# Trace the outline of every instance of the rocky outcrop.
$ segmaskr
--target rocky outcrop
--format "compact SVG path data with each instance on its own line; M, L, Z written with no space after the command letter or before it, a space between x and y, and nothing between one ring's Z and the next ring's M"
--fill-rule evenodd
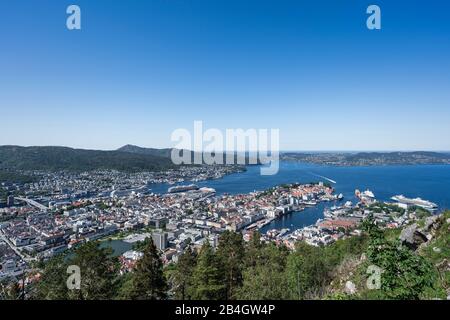
M437 231L441 226L443 222L443 219L441 215L434 215L426 218L423 223L423 227L419 227L417 223L408 226L403 229L400 235L400 239L403 245L408 247L413 250L416 250L420 247L427 246L434 237Z
M438 229L440 225L439 216L435 215L434 216L430 216L425 219L424 225L421 231L428 232L434 231Z
M415 223L403 229L400 235L400 239L403 245L407 246L408 247L413 250L415 250L422 244L428 241L429 239L426 234L419 230L419 226Z
M344 293L350 295L358 293L358 288L356 284L352 280L355 270L365 261L365 257L352 257L348 256L343 260L337 268L333 271L332 275L333 279L327 289L328 293L332 294L337 293Z

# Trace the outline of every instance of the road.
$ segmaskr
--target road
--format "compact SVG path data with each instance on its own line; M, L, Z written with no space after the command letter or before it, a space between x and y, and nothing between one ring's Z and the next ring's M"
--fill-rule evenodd
M16 200L23 201L29 204L30 205L35 207L41 210L45 211L49 210L49 208L31 199L24 198L20 197L15 197Z
M17 247L5 236L4 237L3 231L0 230L0 239L7 243L10 247L13 251L14 250L17 255L21 257L24 261L28 262L36 260L36 259L30 257L25 255L19 251Z

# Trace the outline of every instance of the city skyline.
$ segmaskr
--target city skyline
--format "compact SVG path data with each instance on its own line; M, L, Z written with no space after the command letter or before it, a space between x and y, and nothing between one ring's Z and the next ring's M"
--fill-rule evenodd
M5 48L0 55L1 114L0 145L59 145L86 149L113 150L127 144L157 148L169 148L176 145L170 141L171 132L179 128L192 129L194 120L203 120L206 128L268 128L280 128L280 150L329 151L448 151L450 131L449 54L447 5L435 0L425 6L418 3L377 1L382 13L382 30L366 29L366 8L370 3L348 3L287 1L280 4L273 1L165 1L110 3L76 0L82 11L82 30L68 31L65 25L69 1L41 1L41 5L31 8L29 0L0 6L5 15L0 21L0 34Z

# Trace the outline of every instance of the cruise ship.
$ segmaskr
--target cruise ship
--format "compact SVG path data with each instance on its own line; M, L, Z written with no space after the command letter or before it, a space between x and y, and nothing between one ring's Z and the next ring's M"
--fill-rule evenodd
M175 186L168 188L168 193L172 193L183 192L194 190L198 190L199 188L198 186L194 184L189 184L191 185L183 185Z
M434 203L420 198L413 198L415 199L408 198L402 195L399 195L391 197L391 199L397 201L397 202L409 205L414 205L423 208L427 210L432 211L436 210L438 208L437 204Z
M361 200L362 201L367 203L371 203L375 201L375 196L373 192L367 189L366 191L361 192L360 190L356 189L355 192L355 196Z

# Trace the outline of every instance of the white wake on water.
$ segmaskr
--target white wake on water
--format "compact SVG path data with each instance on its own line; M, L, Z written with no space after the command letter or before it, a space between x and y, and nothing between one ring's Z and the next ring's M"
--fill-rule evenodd
M319 177L328 181L334 184L338 183L336 181L321 175L316 174L312 173L311 174L318 177Z

